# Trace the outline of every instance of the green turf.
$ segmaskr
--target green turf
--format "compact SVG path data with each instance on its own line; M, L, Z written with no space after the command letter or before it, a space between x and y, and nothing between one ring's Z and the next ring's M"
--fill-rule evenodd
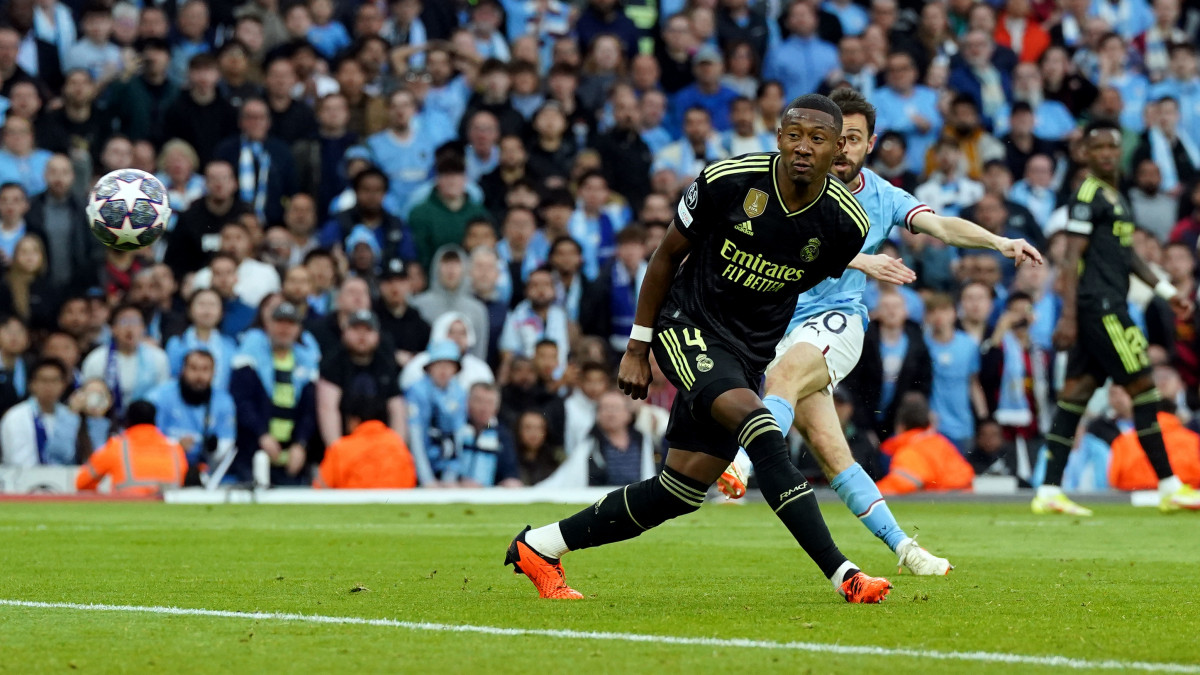
M903 526L958 565L948 578L892 577L896 588L883 606L850 606L841 601L763 505L713 506L631 542L571 555L566 561L568 580L589 598L581 602L540 602L529 583L499 566L509 539L525 523L541 524L574 511L562 506L459 506L191 507L156 504L9 504L0 507L0 599L286 612L494 626L808 642L1199 664L1200 605L1193 586L1200 519L1126 507L1101 507L1091 520L1033 517L1024 505L902 503L894 506ZM749 672L1048 672L1052 669L893 656L843 656L776 650L425 632L389 627L321 625L235 618L191 617L0 607L0 672L297 672L612 672L745 670ZM824 508L830 527L845 553L873 574L895 573L895 558L836 503Z

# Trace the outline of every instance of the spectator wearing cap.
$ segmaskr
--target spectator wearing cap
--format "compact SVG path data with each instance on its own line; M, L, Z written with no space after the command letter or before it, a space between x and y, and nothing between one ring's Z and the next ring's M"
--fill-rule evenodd
M250 206L253 212L270 224L282 223L283 200L299 191L293 158L290 150L285 143L268 135L271 126L270 109L262 99L249 99L243 103L239 116L240 135L223 140L214 151L214 156L237 168L238 196Z
M432 324L430 335L430 344L444 340L451 340L458 346L460 355L460 370L456 378L464 390L468 390L478 382L491 383L495 381L494 373L485 360L471 353L472 348L476 342L476 335L470 323L462 313L451 311L440 316ZM411 358L402 370L400 381L401 390L407 389L424 376L424 367L429 361L430 355L427 348Z
M83 379L102 378L113 394L115 408L122 412L133 401L144 397L152 389L169 378L169 366L167 356L163 350L145 340L145 323L141 311L132 305L123 305L113 310L110 319L112 337L110 343L96 348L84 360L80 369Z
M885 86L876 90L872 102L877 111L876 130L881 135L892 131L903 137L906 148L908 169L919 174L924 171L926 151L933 145L942 126L942 120L938 105L938 94L932 89L918 83L918 73L915 61L911 55L905 52L897 51L887 55Z
M465 167L461 157L448 155L439 159L436 171L435 186L429 197L414 206L409 215L409 223L416 245L418 262L428 270L435 253L443 246L461 243L468 222L480 217L490 219L487 212L480 203L469 196L467 190Z
M381 263L382 251L374 235L364 226L359 225L354 227L349 235L342 244L348 262L347 273L365 280L373 290L376 286L376 279Z
M29 397L8 409L0 420L0 465L23 467L52 464L68 465L74 463L80 424L80 417L60 402L69 384L67 368L58 360L44 359L34 364L30 371L28 386Z
M113 23L110 8L102 5L90 5L84 12L81 20L83 36L68 49L63 65L65 71L84 69L88 71L101 88L118 75L122 68L122 56L119 48L111 42Z
M87 460L76 476L76 489L80 491L96 490L105 477L111 477L112 493L119 496L154 496L166 489L180 487L185 479L187 467L186 459L180 446L166 438L155 426L156 411L153 404L142 399L130 404L124 432L111 438Z
M445 313L453 311L460 312L466 316L477 339L470 352L484 359L488 352L488 324L486 308L471 295L471 286L466 274L467 256L456 244L448 244L438 249L429 273L429 289L413 298L412 304L426 321L432 323Z
M170 49L168 43L159 37L140 40L137 46L141 60L140 72L136 76L113 83L106 95L109 101L109 112L114 118L119 129L133 141L148 140L157 145L167 140L165 120L166 113L180 93L180 89L166 78L170 59Z
M359 395L373 397L386 402L388 414L388 426L403 437L407 428L405 405L399 387L399 372L392 350L382 348L377 317L368 308L354 312L348 318L341 339L341 348L322 358L320 378L317 384L317 419L321 438L326 446L331 444L344 434L345 403Z
M266 451L273 465L273 482L286 480L299 474L306 460L305 448L316 433L315 383L319 375L320 352L299 342L302 330L300 313L292 303L282 302L275 308L262 330L247 331L235 360L230 390L237 409L237 456L233 471L244 480L250 477L251 458L258 449Z
M402 367L416 354L422 351L429 342L430 326L409 303L412 289L406 264L397 258L387 262L379 278L379 296L374 305L375 311L380 320L381 333L390 337L396 349L396 363Z
M373 161L389 178L389 194L397 205L406 203L412 191L427 178L434 163L434 148L428 138L423 134L419 120L414 119L417 111L414 95L406 90L400 90L390 95L388 112L388 128L369 137L366 142Z
M281 283L278 272L274 267L253 257L253 245L249 231L243 223L235 221L224 224L220 232L220 252L229 256L237 265L236 274L237 280L234 292L247 306L256 307L265 296L280 289ZM213 284L213 272L210 267L198 271L192 280L193 288L206 288Z
M183 449L190 469L198 469L205 464L210 471L232 460L236 433L234 401L226 388L214 386L215 362L212 354L202 349L196 349L185 355L178 377L167 380L150 391L145 398L156 406L156 426L164 435Z
M683 137L665 146L655 154L651 171L652 179L656 185L661 181L670 188L670 192L679 193L700 174L704 167L727 156L718 136L714 133L708 111L702 107L693 107L684 112L683 121Z
M731 128L729 109L731 102L739 96L737 92L721 83L721 77L724 73L723 60L719 51L714 47L706 45L698 50L693 58L694 82L674 94L671 98L671 122L667 129L676 135L682 133L683 118L686 111L694 107L702 107L708 111L713 128L719 132L724 132Z
M237 350L237 342L232 338L221 333L220 328L223 312L223 303L220 295L214 289L201 289L193 292L188 305L188 318L192 324L180 335L174 336L167 340L165 350L167 354L171 375L178 378L183 369L185 357L193 351L202 350L211 355L214 362L213 386L219 390L228 390L233 360Z
M838 65L837 48L817 35L817 12L813 5L802 2L795 2L790 5L785 15L784 25L791 35L768 50L764 64L763 77L785 83L786 99L793 99L800 95L815 92L820 84Z
M203 53L192 57L186 72L186 87L164 112L163 131L165 137L185 140L196 152L202 166L207 165L218 143L236 132L238 123L237 111L219 92L217 86L220 76L215 58L211 54Z
M542 268L531 273L525 289L525 299L513 309L506 322L500 338L501 363L500 368L500 381L506 382L509 369L514 358L533 358L537 344L544 340L551 340L557 344L559 367L554 377L560 376L566 365L566 357L569 352L568 317L566 311L555 303L554 276L548 268Z
M348 434L326 448L319 470L311 485L315 488L352 489L399 489L417 487L417 475L413 457L403 439L386 425L387 410L382 401L368 397L357 397L347 405L347 420Z
M429 358L424 367L425 375L405 391L409 412L410 435L414 452L422 458L418 463L418 472L431 471L429 475L420 475L422 485L437 481L457 482L458 474L455 433L467 423L467 391L454 379L460 369L458 347L452 340L438 340L429 345ZM421 467L427 461L428 467Z

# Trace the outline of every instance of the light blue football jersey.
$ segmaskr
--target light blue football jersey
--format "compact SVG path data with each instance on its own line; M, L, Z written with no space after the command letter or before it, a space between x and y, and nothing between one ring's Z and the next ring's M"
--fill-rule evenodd
M893 228L899 226L911 229L912 218L921 212L933 210L909 193L892 185L865 167L861 172L862 181L858 190L852 193L868 215L871 225L861 252L873 255L888 237ZM789 333L810 317L834 310L861 316L865 329L868 319L868 312L862 301L862 295L867 283L867 275L859 270L847 269L840 278L828 278L799 296L794 313L788 328Z

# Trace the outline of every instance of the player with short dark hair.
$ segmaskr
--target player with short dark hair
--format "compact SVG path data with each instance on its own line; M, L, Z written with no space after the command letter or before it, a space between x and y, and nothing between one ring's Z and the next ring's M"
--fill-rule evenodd
M668 232L649 262L619 377L620 388L635 399L645 398L651 379L649 351L678 390L666 435L670 447L662 474L615 491L571 517L535 530L527 528L512 541L505 561L532 579L542 598L577 599L584 597L566 584L559 558L566 552L630 539L673 518L695 512L741 444L759 468L760 486L767 502L832 584L850 602L881 602L892 586L886 579L867 577L837 549L822 518L812 489L790 460L783 433L757 394L758 382L792 314L798 294L829 277L840 276L864 244L870 221L844 185L828 171L843 145L841 111L828 97L807 94L792 101L785 109L777 133L778 152L751 154L709 165L684 194Z
M1182 483L1174 474L1167 455L1157 417L1162 399L1152 377L1146 337L1129 316L1127 300L1131 272L1150 286L1184 319L1192 313L1192 300L1156 274L1132 249L1134 228L1133 211L1119 189L1122 131L1115 123L1101 120L1091 123L1083 130L1088 176L1068 202L1067 246L1062 265L1062 309L1052 337L1056 349L1069 351L1066 380L1059 392L1057 408L1047 440L1045 478L1031 504L1033 512L1089 516L1092 512L1068 499L1059 487L1079 422L1094 391L1109 377L1131 396L1137 437L1159 479L1160 509L1165 512L1183 509L1200 510L1200 492Z

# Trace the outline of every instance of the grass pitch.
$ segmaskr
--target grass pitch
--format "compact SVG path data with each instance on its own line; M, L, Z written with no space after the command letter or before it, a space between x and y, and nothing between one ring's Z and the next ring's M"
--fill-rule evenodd
M293 613L463 625L867 646L946 653L979 651L1087 660L1160 663L1177 672L1200 672L1200 602L1193 591L1200 520L1188 514L1169 517L1147 509L1101 506L1093 519L1033 517L1024 504L893 503L901 525L958 566L946 579L896 576L895 557L837 503L825 505L826 518L843 551L871 574L890 576L896 588L881 607L844 604L764 505L712 506L630 542L567 556L567 579L588 598L577 602L540 601L529 582L500 566L508 540L526 523L538 525L574 512L570 506L240 506L196 507L143 503L4 504L0 509L0 599ZM758 646L706 645L535 635L494 635L386 626L322 624L247 617L191 616L0 606L0 672L574 672L921 672L1062 672L1063 663L996 664L977 658L938 659L905 653L850 654Z

